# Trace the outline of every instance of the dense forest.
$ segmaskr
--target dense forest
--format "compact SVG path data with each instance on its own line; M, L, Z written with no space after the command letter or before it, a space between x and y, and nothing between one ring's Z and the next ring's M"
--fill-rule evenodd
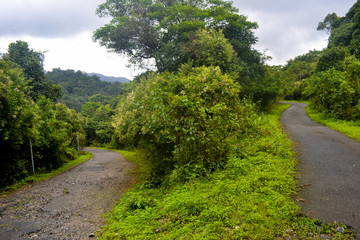
M65 162L73 159L77 156L76 141L78 134L83 142L85 137L83 127L84 123L84 119L73 110L58 102L61 97L61 86L50 83L46 78L43 69L43 65L44 55L40 52L30 49L27 43L22 41L18 41L9 45L7 54L2 55L0 61L0 112L1 116L0 135L0 147L2 153L0 157L2 166L0 172L0 187L4 187L13 182L21 179L31 173L30 146L32 146L33 155L36 160L35 171L48 171L52 169L57 168Z
M62 90L62 97L60 100L60 102L68 106L69 108L74 109L78 112L81 110L81 106L87 102L88 98L96 94L101 94L101 95L110 97L113 102L119 94L120 96L123 92L123 87L122 83L118 82L109 82L101 81L99 77L95 75L90 76L86 73L79 71L69 70L53 69L53 70L45 74L46 79L53 84L60 85ZM114 101L114 105L117 104Z
M1 154L0 187L4 187L30 174L29 147L30 141L34 149L37 171L49 171L74 158L77 154L75 141L77 134L85 145L133 151L140 160L142 180L117 206L102 234L104 239L163 238L168 239L197 237L202 240L212 236L217 239L281 238L289 235L286 229L291 229L302 237L304 226L319 234L329 230L309 219L297 215L297 208L292 197L296 190L294 177L295 165L289 139L285 136L272 112L279 100L310 100L312 106L326 117L356 121L360 121L360 1L356 2L343 18L334 13L328 15L318 25L318 30L329 33L329 43L327 49L311 51L288 61L285 66L270 66L266 64L266 56L253 48L258 39L253 35L258 23L249 21L228 1L197 0L161 1L108 0L97 8L99 17L111 17L110 23L95 30L93 39L109 50L129 57L131 63L141 67L151 58L157 70L143 73L129 83L107 83L79 71L55 69L45 74L43 67L44 55L30 48L26 42L18 41L9 45L8 53L1 55L0 64L0 140Z

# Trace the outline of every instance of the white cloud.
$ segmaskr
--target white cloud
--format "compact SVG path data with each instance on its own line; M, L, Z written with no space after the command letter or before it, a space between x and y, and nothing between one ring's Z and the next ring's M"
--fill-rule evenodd
M0 38L0 52L6 52L9 44L18 40L25 41L29 43L30 48L40 51L45 52L45 59L44 66L45 70L50 71L54 68L69 69L84 71L90 73L95 72L111 76L125 77L131 79L142 71L135 69L126 67L127 63L127 59L124 57L114 53L110 53L103 47L92 41L92 32L86 31L68 38L50 38L52 39L38 37L24 36L16 38L12 37Z
M114 53L110 53L103 47L92 41L92 32L109 21L109 19L101 19L95 14L97 6L105 1L103 0L0 0L0 52L5 53L9 44L18 40L25 41L29 43L30 48L40 51L46 51L45 57L44 68L49 71L55 68L79 70L89 72L96 72L107 75L112 76L126 77L131 79L140 72L139 69L127 68L127 58L118 55Z
M0 0L0 35L5 36L10 36L27 35L50 38L63 37L67 37L78 33L81 31L95 29L107 20L102 20L96 16L95 12L98 5L104 1L98 0L15 0Z
M234 5L238 8L240 13L248 16L249 21L254 21L259 24L259 28L254 32L258 38L258 42L255 48L262 51L266 49L266 54L273 58L268 64L284 64L290 59L314 49L321 50L327 46L327 35L322 32L316 31L318 23L323 20L328 13L336 12L339 16L343 16L357 0L319 0L315 1L311 0L304 0L300 1L294 0L254 0L250 1L246 0L234 0Z

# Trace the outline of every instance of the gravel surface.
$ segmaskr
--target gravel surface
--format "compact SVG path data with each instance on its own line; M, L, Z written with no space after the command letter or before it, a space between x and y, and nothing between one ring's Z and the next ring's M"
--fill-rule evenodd
M103 223L104 219L102 215L110 211L126 189L132 184L133 180L129 173L133 168L133 164L128 161L119 154L111 151L92 149L89 148L84 150L93 153L94 157L88 161L64 173L54 177L47 181L34 184L26 188L4 197L0 198L0 240L15 239L87 239L94 238L97 231Z
M298 159L299 161L298 169L300 173L299 188L298 198L302 213L325 222L331 222L335 221L353 227L356 232L356 237L360 238L360 143L353 140L340 133L323 126L310 120L305 111L306 104L302 103L291 103L293 106L284 111L281 120L285 130L296 143L296 149L299 153Z

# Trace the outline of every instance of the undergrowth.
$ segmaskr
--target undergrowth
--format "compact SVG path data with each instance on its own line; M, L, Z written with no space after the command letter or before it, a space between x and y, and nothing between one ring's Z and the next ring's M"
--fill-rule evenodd
M317 122L326 126L332 129L342 133L351 138L359 142L360 142L360 120L356 121L349 121L332 118L327 117L325 114L320 113L313 108L312 109L311 104L306 107L306 112L313 121Z
M49 179L54 176L64 172L90 159L93 155L89 153L84 153L80 155L74 160L69 161L64 164L59 168L49 172L41 173L36 173L28 176L24 179L4 188L0 189L0 195L3 195L21 188L31 183L44 181Z
M294 177L296 161L293 157L292 143L282 130L279 124L279 117L287 105L278 105L268 114L258 115L254 119L252 128L238 140L232 143L233 149L227 163L223 168L211 173L201 175L191 174L196 166L178 167L166 179L160 187L154 188L148 186L145 181L130 191L121 199L108 217L106 225L99 234L99 239L269 239L317 239L328 236L337 239L351 239L351 230L345 228L345 234L338 233L335 229L341 225L335 223L326 225L302 216L298 215L298 207L294 202L293 198L296 193L296 184ZM136 158L136 154L129 155L141 165L141 158ZM188 176L184 181L183 174Z

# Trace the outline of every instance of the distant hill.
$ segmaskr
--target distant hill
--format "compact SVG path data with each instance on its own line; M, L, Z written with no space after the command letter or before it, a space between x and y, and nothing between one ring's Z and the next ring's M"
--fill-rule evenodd
M106 96L108 96L115 100L117 96L122 95L124 91L123 90L124 83L118 81L112 82L102 81L99 76L95 74L91 76L85 72L70 70L53 69L51 72L47 72L46 75L47 80L55 84L60 84L62 88L62 93L63 95L60 101L65 104L70 108L74 109L79 112L81 109L81 105L85 104L88 98L96 94L100 94Z
M99 77L100 79L101 80L107 82L118 82L125 83L130 81L130 80L124 77L119 77L107 76L97 73L88 73L89 76L93 76L95 75Z

